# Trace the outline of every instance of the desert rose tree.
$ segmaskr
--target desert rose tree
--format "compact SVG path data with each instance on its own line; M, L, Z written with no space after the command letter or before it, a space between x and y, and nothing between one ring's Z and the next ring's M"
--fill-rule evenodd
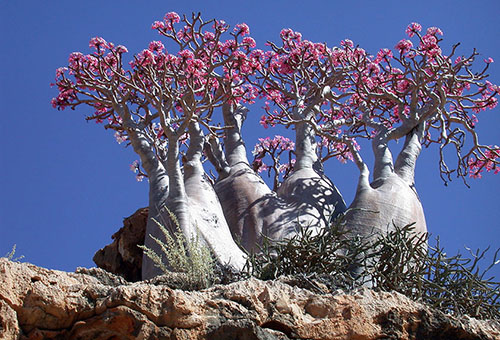
M347 39L340 46L330 49L325 45L302 41L299 32L282 31L282 46L271 44L276 62L270 61L267 72L259 72L257 78L264 80L260 88L268 94L275 108L267 110L266 124L300 124L304 121L316 135L323 137L323 146L337 151L337 156L352 159L361 171L355 197L348 210L345 219L345 229L351 234L370 238L390 230L395 225L401 227L415 222L415 231L423 233L427 230L423 209L417 194L414 179L415 167L422 145L438 144L440 155L439 166L442 178L446 181L453 175L460 177L480 177L483 171L499 172L500 147L480 144L475 128L479 112L496 107L499 87L488 82L486 71L493 60L489 58L479 65L473 63L479 54L474 51L468 56L457 56L457 44L445 56L440 47L442 31L432 26L422 35L420 25L412 22L405 31L414 41L403 39L393 49L382 49L373 57ZM358 142L364 139L371 141L374 162L371 180L369 168L362 157ZM390 142L404 139L404 143L395 161L389 146ZM445 156L451 156L446 150L451 148L456 156L454 166L449 165ZM301 106L308 115L295 115L297 105ZM302 103L296 101L302 95Z
M247 109L243 105L252 103L259 91L247 81L257 69L262 68L262 51L254 50L255 42L249 35L248 25L237 25L230 33L226 22L216 20L205 22L197 15L182 19L183 27L176 29L181 19L176 13L167 13L163 21L154 22L153 27L173 45L175 53L167 52L162 42L154 41L144 50L133 57L129 68L124 63L125 47L112 44L99 37L91 39L90 46L95 52L85 55L78 52L70 54L68 67L56 70L56 79L59 95L53 99L53 106L62 109L69 107L73 109L84 103L95 110L87 119L106 124L105 128L114 130L116 139L130 144L142 160L131 167L138 172L138 178L147 177L149 182L149 215L146 235L162 239L161 234L153 218L166 224L175 232L169 220L169 212L176 216L182 231L187 238L197 234L208 244L219 261L240 269L244 262L243 252L236 246L233 237L248 251L255 251L263 236L278 240L293 235L303 225L326 226L327 219L345 209L341 196L328 179L314 180L306 186L299 180L302 202L277 195L252 168L247 158L241 130ZM202 162L205 153L211 159L220 175L214 189L205 174ZM148 278L160 273L146 256L143 262L143 277ZM145 245L158 252L156 243L146 236ZM320 196L309 187L312 182L318 182ZM286 148L293 148L293 143L288 143ZM321 206L316 205L317 200L323 202ZM222 40L229 33L230 39ZM216 117L221 110L223 117Z
M147 176L149 183L149 216L146 234L161 239L161 234L153 218L168 225L175 232L164 206L176 216L182 232L188 239L197 234L208 244L219 261L241 269L245 262L244 254L233 240L217 196L206 176L202 164L203 150L206 139L203 131L216 135L221 129L211 125L212 113L226 102L232 105L252 99L247 85L241 79L248 71L248 56L255 42L248 34L248 28L245 24L237 25L232 32L226 32L230 28L222 21L203 21L199 15L181 19L175 12L166 13L164 20L155 22L152 27L169 42L169 52L161 41L152 41L147 48L133 57L128 67L123 59L128 50L123 46L116 46L99 37L91 39L90 46L95 52L85 55L78 52L70 54L68 67L57 70L56 79L59 95L53 99L53 106L60 109L71 108L84 104L93 108L95 112L86 119L105 124L105 128L114 130L116 139L131 144L140 159L140 164L134 164L140 171L139 176ZM143 278L148 278L160 273L146 256L143 262ZM158 246L147 236L144 245L158 252Z
M173 11L152 25L170 45L154 40L145 50L132 57L128 67L123 60L128 50L96 37L89 43L94 52L86 55L76 52L70 55L68 67L56 70L56 81L59 93L52 106L62 109L86 104L95 111L87 118L114 130L117 140L131 145L142 161L133 166L140 176L147 176L150 188L149 202L150 212L146 234L162 238L152 218L162 220L172 229L165 207L176 216L184 236L200 235L220 261L241 269L245 257L234 241L238 241L246 250L255 251L264 236L277 240L292 236L302 227L325 228L333 217L347 210L342 197L323 171L322 162L334 157L342 161L353 160L361 171L355 198L345 216L345 227L350 233L369 237L384 232L394 224L400 226L415 222L417 232L426 232L423 210L415 190L414 175L416 161L423 145L438 144L440 152L440 169L445 181L453 175L479 177L484 170L498 172L500 148L480 144L474 128L478 112L495 106L498 87L486 81L489 58L482 69L473 70L476 51L467 57L456 57L456 45L446 57L439 48L441 30L431 27L424 36L418 23L410 25L406 32L418 45L414 47L410 40L401 40L393 51L384 48L372 57L348 40L343 41L340 47L330 48L325 44L303 40L300 34L288 29L282 30L280 44L270 43L270 51L257 50L246 24L236 25L232 31L224 21L203 21L199 15L181 18ZM247 112L245 105L253 104L258 95L266 101L261 122L265 127L280 125L295 129L295 141L280 136L262 138L254 150L254 162L249 162L242 132ZM370 140L375 158L372 178L359 148L360 140ZM219 174L214 184L207 178L203 165L204 157L208 158ZM389 142L405 138L405 142L394 163ZM151 261L144 258L143 277L148 278L158 274ZM274 171L274 189L269 188L257 172ZM450 167L444 158L448 147L455 147L456 165ZM147 236L145 245L157 251L156 244Z
M223 139L224 148L216 139L212 138L208 152L209 157L219 174L215 187L234 237L248 250L254 250L262 242L262 235L277 240L292 236L302 227L311 228L312 233L328 226L331 220L345 211L346 207L341 195L331 180L324 175L318 153L316 133L308 123L323 101L323 88L319 88L318 83L328 76L333 84L342 80L342 71L334 80L331 73L321 74L320 79L314 78L313 71L305 77L289 77L291 68L287 64L287 60L274 51L253 50L252 58L257 67L246 78L260 96L282 107L286 106L286 115L268 120L265 115L260 122L264 125L275 125L273 119L279 119L282 124L293 127L295 131L294 141L281 136L262 138L253 152L256 159L250 164L241 130L246 114L245 108L241 107L234 109L228 106L223 107L223 116L227 129ZM303 52L307 55L297 68L315 68L314 56L309 56L309 44L304 44L299 54ZM270 188L254 170L261 171L265 170L274 171L274 188ZM334 156L346 157L348 150L345 146L338 150L329 150L321 160ZM290 30L283 30L282 37L285 44L291 44L295 39ZM279 158L288 153L294 153L287 163L282 163ZM264 158L270 158L273 163L269 167L264 163ZM269 113L270 107L267 101L264 109ZM279 177L280 172L286 172L284 178Z

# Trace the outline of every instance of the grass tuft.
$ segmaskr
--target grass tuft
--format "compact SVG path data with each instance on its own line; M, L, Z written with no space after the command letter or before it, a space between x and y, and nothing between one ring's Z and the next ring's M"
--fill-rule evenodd
M209 287L214 280L214 272L215 262L212 256L210 249L200 241L198 235L192 237L188 240L182 232L178 221L176 217L167 207L163 208L167 211L171 221L175 227L176 231L172 235L167 229L164 224L154 220L165 238L165 242L158 238L149 235L156 243L160 247L161 253L159 254L153 250L143 245L139 246L143 250L145 255L151 259L155 265L165 274L172 272L185 273L186 280L184 289L193 290L201 289Z

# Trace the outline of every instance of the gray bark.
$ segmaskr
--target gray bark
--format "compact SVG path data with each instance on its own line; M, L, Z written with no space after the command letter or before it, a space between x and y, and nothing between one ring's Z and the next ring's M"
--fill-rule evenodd
M164 236L153 219L163 224L172 234L177 231L176 227L164 209L161 209L165 206L175 215L179 223L180 228L184 236L188 238L194 234L188 209L188 201L184 186L183 178L179 162L179 148L177 139L170 139L168 147L166 164L169 177L169 190L165 199L161 202L150 202L150 209L153 205L153 211L150 211L146 229L145 246L155 251L156 253L161 254L161 250L152 237L165 241ZM163 273L146 255L143 259L142 276L143 279L148 279ZM150 182L150 191L159 191L162 189L155 186L155 182Z
M229 264L238 270L242 269L245 263L245 254L237 245L233 239L224 215L221 205L213 187L207 180L202 164L202 157L204 142L204 138L198 123L192 121L189 126L190 144L186 156L187 160L184 164L184 176L185 188L188 198L189 208L189 212L195 224L196 231L203 241L208 245L219 262L223 264Z
M236 244L231 235L218 199L212 186L206 179L201 160L203 150L204 140L201 130L197 122L191 122L189 126L190 140L183 171L180 166L178 139L174 136L169 139L166 164L169 175L169 192L164 204L177 218L180 230L187 240L197 237L202 243L210 248L217 261L223 264L232 265L236 270L241 270L245 263L245 254ZM149 235L164 241L164 236L154 222L148 225L145 245L159 253L159 248ZM156 219L165 225L172 235L177 231L177 226L173 223L165 210L158 211L158 207L155 212L157 213ZM152 264L146 256L143 261L143 280L161 274L160 270Z
M375 156L374 177L372 182L368 183L368 172L366 165L360 177L355 197L348 210L346 217L346 227L351 234L356 234L371 239L394 228L393 225L401 227L414 223L416 233L426 233L427 229L422 205L416 191L414 183L414 174L416 162L421 149L418 132L415 128L406 136L406 140L394 167L391 153L387 146L387 139L380 137L374 139L373 144Z
M427 232L426 222L422 205L415 189L414 180L414 172L416 163L421 147L417 133L415 129L406 136L406 140L402 150L398 156L395 167L392 161L392 155L387 145L388 139L378 136L373 141L373 148L375 156L374 173L374 180L369 183L369 171L365 164L358 159L357 163L361 171L355 197L347 211L344 222L344 227L347 233L347 237L359 236L366 241L374 241L379 237L393 231L396 227L401 228L414 223L414 234L421 235ZM352 266L352 274L358 276L363 268Z
M149 186L149 204L148 221L146 227L146 231L145 246L154 249L158 248L156 244L148 235L152 235L158 237L158 228L153 219L160 220L160 208L166 203L169 193L169 177L162 163L157 159L147 138L142 132L134 131L128 131L129 139L134 150L140 157L142 166L148 176ZM148 278L159 274L159 270L155 267L153 262L148 257L144 256L142 267L142 276Z
M241 133L245 113L243 108L234 108L229 105L224 105L223 110L225 125L229 127L226 132L224 143L228 170L220 162L215 162L221 176L214 186L222 206L233 237L248 251L256 251L258 246L262 241L262 235L275 240L280 240L295 235L299 227L312 225L325 228L327 220L335 209L336 204L341 211L345 206L341 197L337 190L325 176L313 170L313 165L317 160L315 150L315 137L311 128L306 124L301 124L297 129L297 143L300 150L297 159L299 166L282 185L277 194L268 187L259 175L254 172L247 159L245 146Z
M270 231L272 223L277 220L282 212L284 203L251 168L246 155L246 148L241 133L241 129L246 113L246 109L241 107L235 108L226 103L223 107L223 115L225 124L228 128L224 138L225 158L229 169L219 173L220 177L215 186L215 190L220 200L227 223L235 240L241 244L246 250L251 251L257 250L256 246L261 242L262 234L275 237L278 230Z
M316 135L311 125L306 122L300 122L295 125L296 139L296 160L293 171L284 181L278 190L278 195L286 200L290 205L292 209L298 212L297 218L303 226L309 227L313 227L318 229L328 227L329 221L345 211L346 207L345 203L340 193L334 185L322 172L315 169L315 165L319 162L316 150ZM294 118L298 120L310 119L308 115L297 111Z

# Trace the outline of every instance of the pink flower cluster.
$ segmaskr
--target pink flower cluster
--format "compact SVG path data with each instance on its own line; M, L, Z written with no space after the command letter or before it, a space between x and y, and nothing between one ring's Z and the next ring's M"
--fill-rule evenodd
M65 87L59 87L60 91L57 97L56 97L51 100L51 104L53 108L57 108L59 110L64 110L67 106L71 105L71 103L77 99L77 95L76 91L70 88L66 89Z
M424 52L426 55L432 59L436 57L437 55L441 55L441 50L438 44L438 40L435 34L430 34L428 33L421 38L421 42L419 48L419 50Z
M419 24L414 22L407 26L406 33L410 38L414 36L416 33L421 31L422 30L422 26Z
M401 39L395 47L400 53L400 54L404 54L409 52L413 46L413 43L409 40L407 40L403 39L402 41Z
M293 141L285 137L277 135L272 139L269 137L259 138L259 143L257 143L252 152L254 156L258 155L265 151L269 151L278 149L287 150L293 150L295 146Z
M384 48L378 51L375 61L374 59L375 64L376 63L379 63L383 61L389 62L388 61L393 58L393 54L391 50L386 48Z
M482 173L485 169L488 172L493 171L494 174L498 174L500 171L500 147L496 146L492 146L485 150L481 156L475 157L473 156L468 159L469 173L470 178L482 178Z
M138 160L134 160L131 164L130 166L130 170L136 174L136 179L138 182L142 182L146 177L146 176L140 169L140 164Z
M158 53L162 53L165 48L162 42L158 41L153 41L151 42L150 43L148 49L152 52Z
M255 146L252 152L254 159L253 165L254 169L260 172L266 171L270 169L268 165L263 162L266 155L270 156L279 173L284 173L290 170L292 165L293 167L294 160L290 160L290 163L280 164L280 155L284 152L293 151L295 147L294 142L287 138L276 134L272 139L269 137L263 138L259 138L259 142Z
M115 139L116 140L118 144L120 144L128 140L128 137L122 133L117 131L114 135Z
M155 21L152 25L152 29L159 30L166 32L172 31L173 29L173 25L180 22L180 16L175 12L167 12L164 17L164 21Z
M469 114L496 107L499 87L488 82L482 84L482 73L470 73L475 54L470 57L443 56L440 45L442 32L439 28L429 27L423 35L421 24L411 23L406 29L407 39L400 40L393 49L382 48L373 56L347 39L340 42L339 47L329 48L325 43L317 43L304 39L300 33L287 28L280 31L280 44L269 43L266 52L258 49L247 24L242 23L229 30L229 25L221 20L214 20L212 29L202 21L190 21L174 12L168 12L162 20L151 25L172 44L167 52L163 41L153 41L143 50L136 54L128 66L122 62L127 48L121 45L116 46L100 37L93 37L88 44L93 51L89 54L74 52L69 56L68 67L56 69L56 83L60 93L51 101L54 107L61 109L82 104L90 105L96 111L89 119L105 123L116 132L115 137L119 143L127 140L119 115L114 110L113 98L125 98L139 113L167 102L179 122L188 109L201 116L206 112L211 112L223 102L253 104L257 98L265 99L265 114L259 121L265 128L279 124L289 126L297 122L296 113L300 115L307 110L320 128L330 133L330 139L322 141L320 146L327 150L329 155L343 161L353 158L347 147L351 138L373 138L380 126L391 129L416 115L410 108L430 108L435 100L443 101L440 110L448 110L454 122L430 124L426 129L445 130L458 121L473 125L477 117ZM279 164L280 154L294 150L294 143L285 137L261 138L254 150L256 167L261 171L266 168L264 157L273 158L272 168L288 172L292 163ZM498 148L482 153L483 158L469 158L469 170L472 175L479 175L483 169L497 171ZM168 131L160 130L159 125L151 130L153 138L164 138ZM173 122L169 128L176 129L184 125ZM493 59L484 59L486 71ZM439 143L439 139L427 138L427 143ZM133 117L139 120L146 116L141 113ZM113 88L113 96L109 95L109 88ZM183 25L178 30L176 24Z
M289 28L285 29L282 29L280 33L280 36L283 41L291 42L300 43L302 39L302 34L298 32L296 32Z
M244 23L240 24L237 24L234 28L233 32L237 35L243 35L241 36L249 35L250 33L250 31L248 25Z
M90 40L89 45L90 48L94 48L98 50L98 51L101 50L114 47L113 46L113 44L109 43L101 37L95 37Z
M219 32L222 33L226 32L229 28L229 25L223 20L215 20L213 26L214 29Z

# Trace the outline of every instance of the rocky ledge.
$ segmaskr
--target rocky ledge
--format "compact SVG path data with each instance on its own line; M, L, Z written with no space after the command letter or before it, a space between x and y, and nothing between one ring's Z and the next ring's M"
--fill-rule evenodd
M478 320L466 317L458 318L436 311L396 293L377 292L367 289L361 289L351 293L321 294L287 284L284 280L266 281L251 279L226 285L218 285L202 291L184 291L171 288L156 281L130 283L101 269L78 269L76 273L70 273L45 269L26 263L18 263L2 258L0 262L0 339L246 339L358 339L500 339L500 322L491 320Z

